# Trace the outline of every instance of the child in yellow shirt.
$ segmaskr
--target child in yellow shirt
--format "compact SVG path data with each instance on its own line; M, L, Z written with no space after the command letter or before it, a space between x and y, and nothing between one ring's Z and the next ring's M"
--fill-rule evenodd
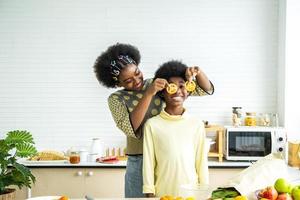
M174 94L170 94L164 89L160 94L167 106L162 110L160 114L148 120L144 126L143 163L143 192L148 196L162 196L167 195L178 196L180 185L185 184L208 184L208 166L207 155L205 149L205 130L203 122L195 117L189 116L183 105L189 94L186 88L186 76L185 74L187 66L180 62L176 61L171 61L163 64L156 72L155 78L159 78L166 79L169 84L174 83L178 89Z

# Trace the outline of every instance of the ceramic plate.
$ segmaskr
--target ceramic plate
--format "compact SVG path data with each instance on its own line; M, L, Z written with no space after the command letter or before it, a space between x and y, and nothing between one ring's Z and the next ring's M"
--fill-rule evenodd
M49 160L37 161L25 160L21 162L24 162L22 163L31 164L57 164L68 163L68 160Z

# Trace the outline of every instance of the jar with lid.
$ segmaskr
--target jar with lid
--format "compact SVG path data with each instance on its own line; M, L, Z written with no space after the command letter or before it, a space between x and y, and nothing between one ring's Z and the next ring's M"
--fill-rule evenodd
M242 121L241 119L242 117L242 110L241 112L242 107L232 107L233 111L232 109L232 125L235 126L240 126Z
M245 126L256 126L256 113L254 112L246 112L245 122Z
M80 163L80 155L78 151L72 151L71 153L70 151L69 160L71 164L76 164Z
M258 121L258 125L263 126L270 126L270 114L268 113L259 113Z

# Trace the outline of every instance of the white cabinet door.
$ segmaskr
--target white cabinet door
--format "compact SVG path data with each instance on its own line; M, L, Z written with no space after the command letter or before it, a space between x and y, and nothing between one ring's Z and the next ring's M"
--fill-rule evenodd
M100 168L94 169L96 168L89 168L91 169L86 169L85 186L85 190L87 195L98 198L121 198L125 197L124 192L124 188L125 168Z
M37 169L32 169L33 174L36 178L36 183L32 188L31 193L32 197L38 196L55 195L65 195L74 198L82 198L84 193L85 183L84 178L85 180L85 169L81 168L39 168Z

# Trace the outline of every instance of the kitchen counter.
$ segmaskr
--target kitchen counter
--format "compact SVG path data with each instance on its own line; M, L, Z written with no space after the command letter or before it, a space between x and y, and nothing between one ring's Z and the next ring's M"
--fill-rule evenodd
M79 168L83 167L88 168L126 168L126 161L120 161L116 163L112 164L99 163L95 162L84 162L77 164L71 164L67 162L66 163L53 161L54 162L48 161L50 162L40 161L42 162L36 161L22 161L20 162L30 168L49 168L53 167L58 168ZM252 164L251 162L229 161L224 160L223 162L213 161L215 160L209 160L208 164L210 169L211 168L246 168Z

